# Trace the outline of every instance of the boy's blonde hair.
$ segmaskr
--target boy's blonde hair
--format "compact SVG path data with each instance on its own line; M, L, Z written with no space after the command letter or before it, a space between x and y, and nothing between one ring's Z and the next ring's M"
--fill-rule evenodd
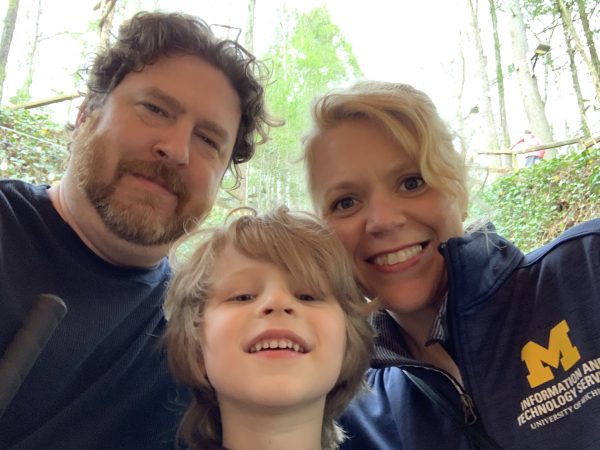
M448 195L457 202L462 213L466 213L468 206L468 171L464 158L454 148L452 135L438 113L434 104L426 94L406 84L372 81L362 81L346 89L335 90L315 99L312 109L313 129L303 138L304 150L304 159L307 169L309 191L314 205L317 205L313 175L315 160L315 144L322 134L344 123L361 120L369 121L380 126L397 144L399 149L417 164L426 183L435 189Z
M324 281L328 283L332 294L338 301L347 318L346 325L347 345L338 382L327 395L322 433L322 445L324 449L335 449L343 439L343 432L335 421L362 386L364 373L367 369L372 348L372 331L365 314L372 309L366 302L353 278L351 265L345 250L335 236L314 217L306 213L291 213L283 207L265 215L247 215L236 219L227 225L212 231L211 236L199 246L182 266L176 268L165 302L165 312L168 322L165 338L170 368L174 376L192 389L193 399L180 425L177 438L192 448L220 448L222 435L219 409L215 392L207 380L199 338L204 306L207 299L215 265L221 253L227 245L232 245L235 250L252 259L272 263L318 290L322 290Z

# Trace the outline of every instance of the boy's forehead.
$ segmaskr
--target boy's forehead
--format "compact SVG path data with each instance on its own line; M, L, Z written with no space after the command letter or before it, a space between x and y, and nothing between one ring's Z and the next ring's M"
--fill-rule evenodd
M260 278L261 274L265 274L268 269L274 269L282 273L291 282L302 284L308 284L323 291L331 292L331 285L326 275L317 265L316 259L312 261L301 260L298 256L287 258L278 251L271 254L279 253L279 258L269 258L269 252L264 251L257 255L251 255L250 249L246 250L228 241L219 252L216 259L212 278L215 284L226 275L247 275Z

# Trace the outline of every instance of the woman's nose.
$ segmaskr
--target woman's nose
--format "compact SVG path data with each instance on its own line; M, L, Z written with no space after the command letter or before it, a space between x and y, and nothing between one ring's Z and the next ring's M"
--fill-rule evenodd
M385 233L394 229L400 227L406 223L407 217L405 207L405 202L400 198L394 196L390 193L381 193L372 196L366 209L366 232L370 234L380 234Z

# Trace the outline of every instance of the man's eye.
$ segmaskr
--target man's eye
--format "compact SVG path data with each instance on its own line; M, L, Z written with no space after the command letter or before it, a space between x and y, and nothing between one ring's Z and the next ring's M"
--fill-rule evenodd
M155 114L165 116L166 118L167 114L166 111L161 108L158 106L152 103L144 103L143 106L149 111Z
M220 147L218 143L214 140L204 134L205 133L198 132L195 134L203 141L210 146L217 150L220 150Z
M299 293L301 294L296 294L296 298L297 298L302 301L315 301L316 299L316 297L310 294L304 293Z
M332 206L332 210L345 210L351 208L356 205L356 200L350 197L345 197L336 201Z
M421 187L425 184L425 182L422 177L418 176L412 176L404 179L401 183L401 190L410 191L416 190L417 189Z

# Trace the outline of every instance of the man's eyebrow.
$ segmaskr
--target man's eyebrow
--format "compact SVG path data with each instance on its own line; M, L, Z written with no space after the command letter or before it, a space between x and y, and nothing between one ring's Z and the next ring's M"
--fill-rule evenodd
M150 87L146 90L147 94L161 101L178 113L181 113L185 111L184 107L178 100L162 91L162 90L156 87ZM206 119L202 119L197 123L197 127L203 129L207 130L215 134L221 139L225 141L229 139L229 133L221 126L212 120Z
M207 130L213 133L220 139L223 141L228 141L229 133L222 127L215 122L211 120L207 119L202 119L197 123L197 127L201 129Z
M181 103L178 100L162 91L162 90L156 87L150 87L145 90L147 94L165 103L165 104L179 113L183 112L185 109Z

